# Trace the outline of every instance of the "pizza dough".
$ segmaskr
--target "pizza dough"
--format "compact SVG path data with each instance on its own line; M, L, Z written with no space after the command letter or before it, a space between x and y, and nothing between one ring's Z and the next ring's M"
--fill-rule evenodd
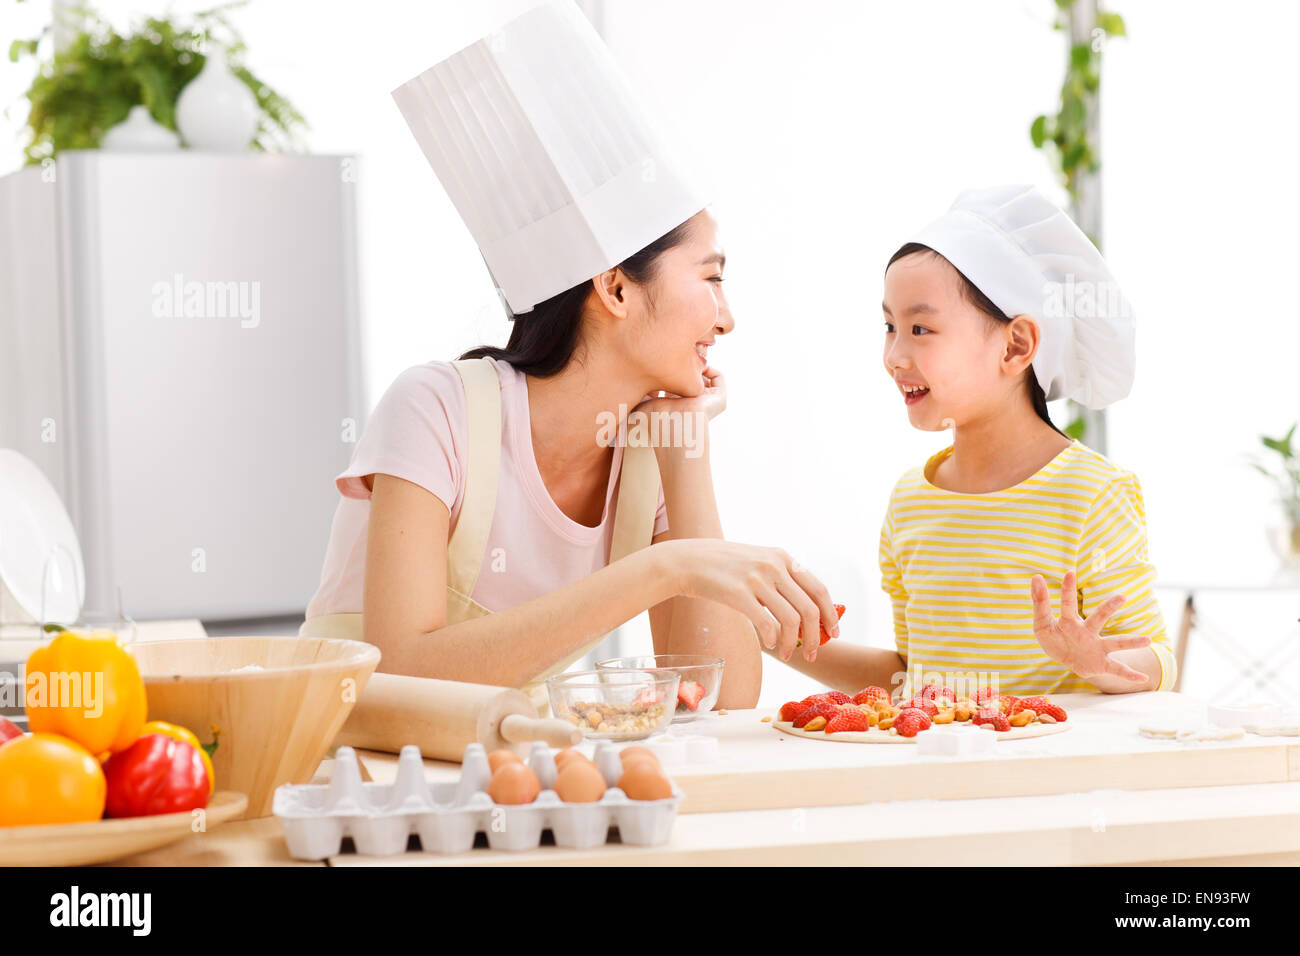
M1138 727L1139 734L1147 738L1198 742L1209 741L1221 741L1239 739L1243 737L1245 732L1241 727L1228 727L1208 725L1204 726L1192 726L1169 724L1145 724Z
M1007 731L982 730L978 727L966 723L958 724L936 725L918 733L917 737L910 738L873 728L863 732L844 731L828 735L821 730L810 732L794 727L792 722L773 720L771 726L785 733L804 738L834 742L886 744L913 744L922 736L929 734L986 734L998 740L1026 739L1059 733L1069 729L1069 722L1048 724L1032 723L1022 727L1014 727Z

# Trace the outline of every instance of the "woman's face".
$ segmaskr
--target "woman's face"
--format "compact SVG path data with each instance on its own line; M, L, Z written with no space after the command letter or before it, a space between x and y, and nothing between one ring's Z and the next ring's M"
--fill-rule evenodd
M962 296L960 276L947 260L936 254L914 252L889 266L885 279L883 308L885 325L884 365L905 403L910 423L920 430L941 430L962 425L991 412L1010 385L999 366L1005 343L1002 336L992 332L989 318Z
M717 337L735 327L722 286L725 257L715 218L706 210L691 218L686 240L657 257L655 276L646 284L628 289L628 316L627 357L659 388L686 397L701 395L705 388L704 371L708 366L707 351Z

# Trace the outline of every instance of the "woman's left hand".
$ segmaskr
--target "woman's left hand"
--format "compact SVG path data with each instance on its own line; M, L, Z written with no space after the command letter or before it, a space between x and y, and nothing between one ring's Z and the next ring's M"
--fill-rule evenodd
M661 396L647 396L634 410L650 413L659 412L704 412L708 420L713 419L726 408L726 387L724 374L708 365L702 373L706 385L700 395L688 397L665 393Z
M1034 575L1030 584L1034 611L1033 625L1035 636L1049 657L1065 665L1073 672L1086 680L1102 674L1113 675L1136 683L1147 681L1148 676L1112 657L1112 652L1148 646L1151 638L1140 635L1101 637L1100 633L1106 622L1127 601L1123 595L1112 595L1084 620L1078 614L1075 571L1065 573L1061 590L1061 613L1059 619L1053 615L1048 588L1042 575Z

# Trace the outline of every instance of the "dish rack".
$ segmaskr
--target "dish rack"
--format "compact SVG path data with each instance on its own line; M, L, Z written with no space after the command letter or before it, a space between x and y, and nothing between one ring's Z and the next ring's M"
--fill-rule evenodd
M552 789L557 772L553 754L544 742L533 742L527 762L543 788L532 804L496 805L486 791L492 775L483 745L475 743L465 747L459 781L429 784L424 777L424 762L416 745L402 747L393 784L363 783L354 749L339 747L328 784L283 785L276 790L272 808L282 827L291 858L315 861L340 854L344 837L350 837L358 854L389 857L407 851L411 835L417 836L423 852L445 854L470 852L481 832L492 850L522 851L537 848L548 829L559 848L589 848L609 842L612 828L617 828L619 843L643 847L667 843L683 793L669 777L672 797L649 801L632 800L614 785L623 772L618 748L608 741L598 741L593 758L608 787L601 799L592 803L565 803Z

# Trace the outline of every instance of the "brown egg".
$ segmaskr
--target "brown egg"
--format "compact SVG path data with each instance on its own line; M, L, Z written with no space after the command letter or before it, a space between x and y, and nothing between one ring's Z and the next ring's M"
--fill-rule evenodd
M491 772L495 774L502 764L508 762L522 763L521 759L514 751L502 749L498 749L488 754L488 761Z
M571 748L567 748L558 752L554 758L556 764L557 770L563 770L571 760L577 759L594 767L594 763L584 754L577 750Z
M631 800L656 800L671 797L672 791L668 780L657 767L644 760L634 760L627 763L617 785Z
M620 759L625 766L630 758L647 758L657 767L661 766L657 757L649 748L641 746L630 746L622 749L619 753Z
M605 780L599 771L588 761L571 759L557 775L553 789L562 801L569 803L588 803L600 801L607 789Z
M514 805L531 803L536 799L541 789L539 781L533 772L520 762L506 761L493 775L488 787L488 793L495 804Z

